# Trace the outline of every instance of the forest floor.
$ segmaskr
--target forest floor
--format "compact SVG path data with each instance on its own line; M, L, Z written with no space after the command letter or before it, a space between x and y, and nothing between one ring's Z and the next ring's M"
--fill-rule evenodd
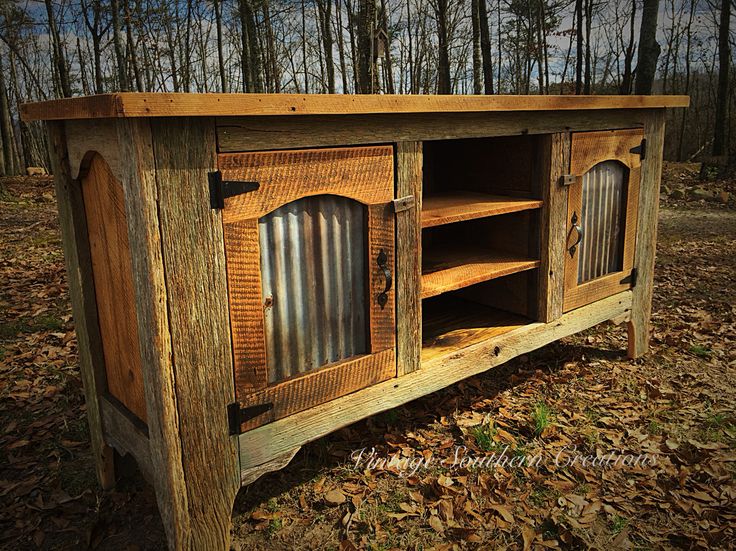
M234 509L233 549L506 549L555 548L657 549L670 548L733 549L736 545L736 209L734 181L698 182L696 165L667 165L660 221L651 353L639 361L626 360L626 328L608 323L546 347L442 391L358 423L304 447L289 466L241 490ZM46 179L3 180L0 214L0 549L161 549L165 541L152 490L137 477L123 479L114 491L103 492L97 487L93 469L52 185ZM372 469L355 465L354 452L363 448L383 457L393 454L426 461L415 473L394 466ZM610 466L570 464L573 446L583 454L649 454L654 463ZM476 469L451 465L457 448L478 457L542 458L535 466L513 467L499 462Z

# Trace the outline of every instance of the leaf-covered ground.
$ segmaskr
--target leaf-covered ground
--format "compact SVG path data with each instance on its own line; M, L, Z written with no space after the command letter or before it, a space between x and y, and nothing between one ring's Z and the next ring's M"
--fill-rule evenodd
M651 354L643 360L625 359L626 329L607 324L552 345L438 393L348 427L303 448L290 465L242 490L235 505L233 539L234 549L497 549L554 548L663 549L674 548L733 549L736 545L736 215L732 197L716 194L707 203L686 190L711 186L733 191L733 182L698 183L692 166L669 165L665 172L668 189L685 189L674 198L665 192L661 211ZM92 469L73 327L68 301L52 186L47 180L5 180L0 207L0 549L159 549L166 545L152 490L135 475L123 478L115 492L99 491ZM395 457L403 460L375 466L366 460L373 449L373 459ZM452 464L456 455L480 461L474 466ZM598 456L598 464L582 463L585 456ZM355 450L365 450L356 469ZM633 464L625 456L650 458Z

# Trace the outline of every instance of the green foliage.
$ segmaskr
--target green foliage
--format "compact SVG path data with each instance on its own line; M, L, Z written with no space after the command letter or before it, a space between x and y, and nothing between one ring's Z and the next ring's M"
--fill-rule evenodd
M538 437L551 423L551 418L552 414L550 409L545 402L538 402L534 407L532 414L532 419L534 426L534 432Z

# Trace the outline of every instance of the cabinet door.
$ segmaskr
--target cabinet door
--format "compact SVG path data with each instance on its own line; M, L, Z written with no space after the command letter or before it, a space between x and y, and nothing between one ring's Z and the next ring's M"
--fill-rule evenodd
M219 154L218 164L224 181L256 181L257 190L225 198L223 217L237 399L242 407L263 412L241 425L241 430L252 428L387 379L396 375L394 296L393 292L395 235L392 202L394 195L393 150L391 146L361 147L230 154Z
M610 131L574 133L572 137L571 164L570 174L575 178L569 189L568 202L568 223L565 273L564 312L631 288L633 279L632 270L635 247L643 129Z

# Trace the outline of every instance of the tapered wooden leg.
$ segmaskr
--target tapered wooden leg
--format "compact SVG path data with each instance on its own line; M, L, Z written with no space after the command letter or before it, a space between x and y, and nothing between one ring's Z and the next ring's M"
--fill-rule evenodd
M650 321L652 305L654 267L656 250L657 223L664 137L664 108L649 114L645 122L646 156L642 163L641 184L640 188L636 246L634 266L637 271L637 281L633 290L631 318L628 324L628 357L633 358L641 357L648 351L650 332Z
M115 483L114 461L113 450L104 441L99 399L106 386L105 382L104 359L98 321L89 245L80 182L72 179L63 122L48 122L50 149L69 290L77 338L81 378L83 383L92 450L98 479L103 489L111 489Z
M647 353L649 345L649 325L648 321L641 319L641 315L636 317L640 319L633 319L627 323L628 341L628 345L627 354L629 358L634 359L641 357Z

